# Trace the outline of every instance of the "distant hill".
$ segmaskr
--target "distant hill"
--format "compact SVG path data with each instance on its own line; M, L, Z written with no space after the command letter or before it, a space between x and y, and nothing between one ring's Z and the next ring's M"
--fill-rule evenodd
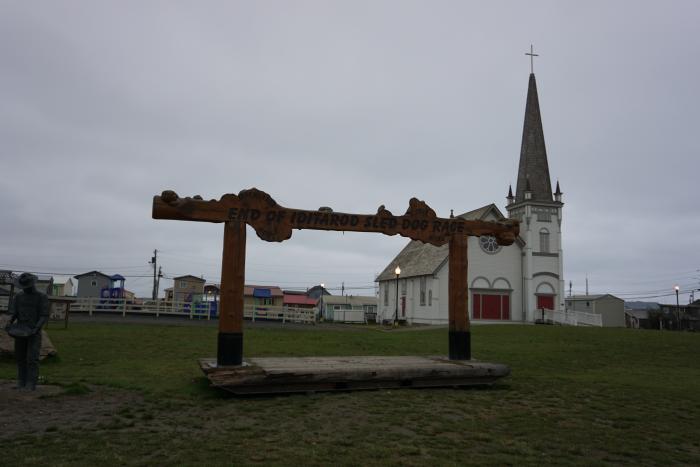
M655 302L633 301L625 301L625 307L629 309L638 310L656 310L660 309L660 305Z

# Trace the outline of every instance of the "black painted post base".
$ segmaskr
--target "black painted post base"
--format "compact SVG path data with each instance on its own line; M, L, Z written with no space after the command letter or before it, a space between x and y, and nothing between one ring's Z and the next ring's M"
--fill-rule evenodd
M470 332L469 331L449 331L449 360L471 360Z
M220 332L218 335L217 360L217 366L237 366L242 364L243 358L243 333L224 333Z

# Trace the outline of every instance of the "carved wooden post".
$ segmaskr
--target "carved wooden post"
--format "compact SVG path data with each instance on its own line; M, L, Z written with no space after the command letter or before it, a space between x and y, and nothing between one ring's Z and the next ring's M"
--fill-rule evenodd
M341 213L325 210L311 211L287 208L280 205L265 192L253 188L236 194L225 194L218 200L205 201L199 196L180 198L175 192L168 190L153 198L153 219L165 219L225 223L221 285L219 330L217 360L218 365L240 365L242 361L242 343L246 225L251 225L260 239L271 242L280 242L290 238L294 229L372 232L402 236L437 246L449 243L449 358L455 360L467 360L471 359L468 308L467 248L468 236L494 235L499 245L512 245L519 233L519 221L506 219L497 222L456 218L441 218L424 202L412 197L405 215L395 216L382 205L375 214L361 214Z
M224 222L224 238L221 281L218 343L217 354L217 366L241 365L243 356L243 323L245 258L246 250L246 223L239 221Z
M467 256L468 250L468 237L463 235L453 235L449 242L449 272L448 287L449 303L448 308L449 330L449 360L471 360L469 316L468 311L468 260Z

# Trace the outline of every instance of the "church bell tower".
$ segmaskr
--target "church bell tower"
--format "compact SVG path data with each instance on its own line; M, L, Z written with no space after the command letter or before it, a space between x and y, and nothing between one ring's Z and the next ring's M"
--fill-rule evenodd
M507 198L507 209L509 218L517 219L521 222L520 235L524 241L522 260L523 289L522 320L531 322L542 317L542 309L560 311L564 310L563 254L561 236L562 211L563 207L562 194L557 181L555 193L552 191L535 77L534 73L530 73L529 79L516 191L514 196L510 186Z

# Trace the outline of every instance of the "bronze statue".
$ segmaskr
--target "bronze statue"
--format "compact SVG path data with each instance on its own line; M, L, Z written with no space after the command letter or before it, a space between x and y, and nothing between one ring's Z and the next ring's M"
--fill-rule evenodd
M15 340L15 355L17 360L18 376L17 389L35 391L38 379L41 342L41 330L44 324L48 321L49 313L48 296L36 289L36 276L29 273L22 273L18 279L18 285L23 291L19 293L13 298L9 309L11 317L5 329Z

